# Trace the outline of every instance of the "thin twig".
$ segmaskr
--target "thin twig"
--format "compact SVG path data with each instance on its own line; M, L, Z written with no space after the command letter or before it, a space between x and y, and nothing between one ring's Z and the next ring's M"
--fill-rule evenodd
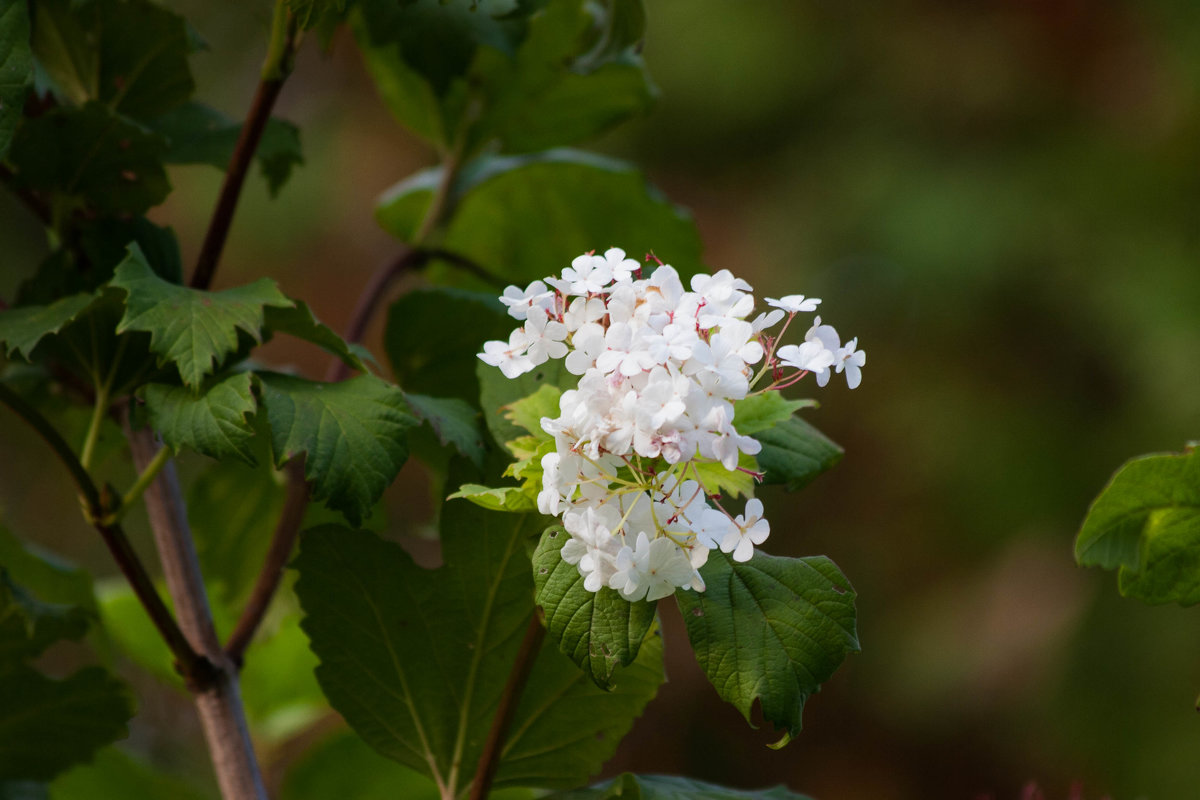
M296 42L297 28L295 20L282 2L277 2L273 37L264 71L229 163L219 197L208 227L190 282L192 288L207 289L212 283L232 222L247 173L271 115L275 103L290 72ZM281 22L280 14L286 15Z
M7 386L0 382L0 400L34 428L52 449L71 474L83 501L85 515L100 534L107 547L175 658L178 670L189 684L202 685L211 679L212 665L193 648L159 594L145 567L141 562L120 525L105 520L112 512L112 500L102 494L67 442L47 420Z
M531 672L545 635L545 629L536 611L529 624L504 690L480 758L469 796L470 800L484 800L490 791L499 764L504 742L519 705L519 701Z
M304 476L304 464L302 459L295 459L284 468L287 475L287 496L262 567L257 578L250 597L225 645L225 651L230 660L240 669L243 663L245 652L265 616L282 576L304 516L309 497L309 487Z

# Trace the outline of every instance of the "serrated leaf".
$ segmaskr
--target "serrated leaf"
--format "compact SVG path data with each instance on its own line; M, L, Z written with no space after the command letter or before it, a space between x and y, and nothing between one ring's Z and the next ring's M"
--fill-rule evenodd
M1091 506L1075 544L1076 559L1081 565L1120 568L1119 583L1121 593L1151 603L1175 602L1185 606L1200 602L1200 449L1181 454L1159 454L1135 458L1121 467Z
M733 423L740 435L753 435L773 427L790 419L795 411L816 406L816 400L788 400L779 391L770 391L760 394L750 395L734 403L734 414Z
M295 587L306 615L302 625L320 662L316 676L331 704L374 750L434 778L449 798L458 794L469 782L524 631L532 614L530 566L524 554L524 542L540 525L536 517L494 514L465 503L448 503L441 514L444 567L431 571L418 568L403 548L365 532L329 526L304 532L295 566L301 576Z
M503 446L526 435L528 431L507 419L505 409L511 404L536 392L544 385L552 385L564 389L573 387L578 381L578 377L567 372L561 360L549 361L514 379L508 379L496 368L477 360L476 373L480 386L480 402L487 428L498 445Z
M608 689L618 668L629 666L635 658L655 618L656 603L646 601L629 602L608 586L596 592L588 591L578 569L561 558L561 550L570 537L560 526L554 526L543 533L532 559L537 604L544 610L549 639L600 688Z
M89 293L65 297L47 305L27 306L0 311L0 340L4 345L9 358L18 355L30 361L33 352L43 338L57 333L96 301L98 295Z
M214 292L199 290L168 283L152 271L139 247L132 245L127 258L117 268L110 286L126 291L126 309L116 332L139 331L151 334L150 347L161 363L174 363L185 385L195 388L229 355L239 348L239 330L256 341L261 341L265 306L290 307L293 303L279 291L274 281L264 278L245 286Z
M737 708L749 722L753 705L758 699L764 719L785 733L776 746L781 746L801 731L801 714L805 701L829 678L849 653L859 652L853 588L834 563L826 557L782 558L756 551L750 562L736 563L726 554L714 551L700 571L707 587L704 592L679 590L676 595L697 660L720 696Z
M398 473L408 455L406 430L419 423L408 413L403 391L371 375L363 375L338 383L320 383L272 373L259 374L277 467L299 455L305 455L305 475L313 486L313 498L343 513L352 524L359 524Z
M27 667L17 665L0 675L0 779L47 780L71 765L89 759L97 749L128 734L126 725L133 713L133 702L124 684L102 669L94 667L85 668L62 680L50 679Z
M11 148L10 159L17 168L18 179L28 188L63 197L65 201L84 205L101 213L117 215L137 215L162 202L170 191L170 184L161 162L165 149L164 139L119 116L108 107L98 102L91 102L80 108L58 107L20 126Z
M475 484L463 484L457 491L447 497L448 500L465 499L487 510L523 513L537 512L536 494L533 498L524 487L491 487Z
M492 338L507 337L517 322L506 315L496 295L452 289L420 289L406 294L393 303L389 310L384 338L385 348L396 380L407 391L443 397L456 397L472 404L478 400L479 386L475 374L476 354L482 350L483 342Z
M363 372L368 372L360 353L362 349L356 345L351 345L326 325L317 320L310 307L303 300L293 300L294 307L265 307L265 328L272 333L284 333L316 345L337 357L353 369Z
M692 219L646 183L644 176L628 163L564 148L525 156L485 157L486 168L492 175L461 198L441 245L487 267L494 273L520 285L561 271L575 255L591 250L619 246L636 258L652 250L686 276L702 270L700 241ZM539 236L528 235L528 219L539 219ZM430 273L462 282L462 275Z
M753 497L756 484L754 477L751 473L760 471L755 457L739 452L738 466L739 470L727 470L720 461L693 461L693 467L701 483L709 493L717 493L731 497Z
M819 475L836 465L842 458L844 450L810 424L796 416L753 435L763 447L756 457L757 464L765 474L764 482L770 484L784 484L788 491L795 491L807 485Z
M97 100L117 112L139 119L148 119L185 101L195 88L187 60L194 43L182 16L148 0L94 0L86 4L67 0L39 0L37 6L33 48L40 63L65 97L77 105Z
M480 413L468 403L458 398L445 398L406 393L409 406L417 417L428 424L443 445L452 446L462 455L466 457L478 468L482 468L486 449L483 430L480 424Z
M241 132L241 124L230 119L218 111L201 103L188 102L148 121L148 126L167 139L168 147L164 159L168 164L206 164L223 170L227 168ZM293 123L273 116L267 122L255 154L260 171L267 182L269 194L274 197L290 177L294 168L304 163L299 130Z
M187 388L148 383L143 390L144 406L150 425L177 454L185 447L216 459L235 457L251 465L256 463L251 442L255 432L250 421L257 407L252 388L252 375L248 372L235 374L206 388L198 394Z
M807 796L796 793L782 786L758 790L734 789L684 777L648 775L625 774L590 788L556 793L543 800L659 800L812 800Z
M537 437L546 438L550 436L541 428L541 421L543 417L557 418L560 413L559 406L562 390L553 385L544 384L531 394L502 407L505 419Z
M665 679L662 636L655 629L644 640L634 661L616 674L610 691L600 689L550 642L544 644L534 665L506 739L495 781L496 786L537 786L545 788L564 788L579 785L598 772L609 759Z
M6 156L17 126L21 119L26 95L34 77L34 65L30 42L30 23L27 2L8 2L0 11L0 161Z

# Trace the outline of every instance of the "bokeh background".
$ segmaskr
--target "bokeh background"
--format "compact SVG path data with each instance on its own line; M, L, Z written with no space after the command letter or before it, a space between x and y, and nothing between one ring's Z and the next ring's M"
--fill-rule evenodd
M1200 7L1188 0L806 3L783 0L649 0L645 57L662 97L653 113L588 146L633 160L698 222L711 268L729 267L767 296L798 292L825 298L822 310L845 336L858 335L869 359L861 389L830 385L810 419L846 448L844 463L795 497L766 489L774 553L830 555L857 586L862 647L806 707L804 733L784 751L769 751L770 731L754 731L709 688L690 654L679 619L666 613L669 679L607 769L678 773L744 787L781 783L826 800L1016 798L1033 779L1054 799L1081 781L1087 797L1174 799L1200 796L1200 627L1196 611L1121 600L1113 574L1076 568L1071 543L1089 502L1124 459L1200 439ZM306 45L278 111L302 126L306 163L275 201L256 177L246 191L217 282L226 286L268 274L340 328L367 276L398 249L371 217L377 195L433 157L387 116L348 38L338 38L327 56ZM0 414L0 507L8 524L105 576L113 565L75 513L70 489L28 432ZM254 89L269 20L268 5L175 0L211 46L194 60L200 98L240 118ZM142 699L132 743L204 788L207 766L154 734L165 728L199 741L187 699L128 666ZM218 170L189 166L171 172L176 192L152 217L176 228L187 262L195 255L221 179ZM0 291L9 292L44 246L31 222L9 196L0 199ZM388 498L395 527L412 527L422 476L408 467ZM325 364L302 348L273 342L265 357L319 376ZM367 341L382 359L377 323ZM387 768L368 755L359 769Z

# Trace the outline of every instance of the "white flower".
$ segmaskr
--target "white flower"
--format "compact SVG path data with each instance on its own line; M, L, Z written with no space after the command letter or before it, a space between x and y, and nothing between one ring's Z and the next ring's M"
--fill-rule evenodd
M788 295L778 299L772 298L765 298L765 301L768 305L792 314L803 312L813 312L822 301L817 298L807 298L803 295Z
M499 367L506 378L512 379L524 373L532 370L536 366L526 354L529 342L523 329L519 328L511 332L509 342L497 341L489 341L484 343L484 353L478 354L479 359L490 365Z
M857 336L837 351L835 360L837 373L845 372L848 386L851 390L857 388L861 382L861 368L865 366L866 358L865 352L857 349Z
M519 320L526 319L531 309L535 307L550 310L553 306L554 294L542 280L535 280L524 291L514 285L508 286L500 298L500 302L507 306L509 315Z
M834 364L836 356L819 341L807 341L801 345L786 345L778 349L776 354L782 365L805 371L816 373L828 372L828 368Z
M584 295L591 293L602 293L611 282L613 277L612 265L603 257L592 254L584 254L573 259L571 267L564 269L562 275L563 280L569 283L571 294Z
M618 590L625 599L632 601L645 600L654 601L674 593L676 588L691 583L693 569L689 556L684 554L669 538L661 537L650 541L644 531L638 533L635 548L623 547L617 556L616 570L609 582L610 587Z
M743 562L748 561L752 558L755 545L761 544L768 538L770 529L767 520L762 517L763 507L761 500L752 497L746 504L744 515L739 515L734 521L734 529L728 532L720 545L721 552L732 553L734 561Z
M550 358L561 358L567 354L568 348L564 341L567 335L566 327L561 323L553 320L544 313L531 312L527 320L524 328L528 343L527 355L535 365L543 363Z
M633 274L639 270L641 265L634 259L626 258L626 252L622 249L613 247L607 250L603 256L608 265L614 282L623 282L631 280Z

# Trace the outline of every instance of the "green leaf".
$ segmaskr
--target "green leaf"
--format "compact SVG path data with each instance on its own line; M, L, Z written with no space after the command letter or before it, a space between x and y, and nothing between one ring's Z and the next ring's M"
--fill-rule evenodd
M463 484L458 491L448 496L447 500L466 499L485 509L521 513L537 512L536 494L532 497L524 487L509 486L492 488L476 484Z
M485 157L485 169L493 175L461 198L441 244L447 249L463 255L520 285L561 271L573 257L590 250L619 246L636 258L652 250L686 276L701 270L699 236L690 217L647 184L641 173L628 163L572 150L556 150L525 156ZM528 220L539 219L539 235L529 236Z
M287 5L301 30L309 30L321 20L326 14L345 11L347 0L287 0Z
M264 306L290 307L293 303L279 291L274 281L264 278L246 286L215 292L206 291L170 284L152 271L140 249L135 245L130 247L128 258L118 266L111 285L127 293L125 313L116 332L141 331L151 334L150 348L158 355L160 364L171 362L176 366L185 385L197 390L206 375L214 371L224 358L239 348L239 331L260 342L264 321Z
M596 135L649 108L655 95L628 29L614 32L609 26L628 22L624 9L613 10L609 6L637 6L641 3L601 4L577 0L564 0L549 4L531 19L528 34L513 58L495 49L482 50L472 70L482 85L487 105L473 136L480 144L495 136L506 152L530 152L569 144Z
M830 677L849 652L859 652L853 589L835 564L825 557L783 558L756 552L750 562L735 563L728 555L714 551L700 572L708 588L703 592L680 590L676 595L697 660L720 696L738 709L749 723L754 700L760 701L763 719L785 732L776 746L782 746L800 732L803 704Z
M552 794L543 800L630 800L812 800L781 786L759 790L747 790L724 787L688 778L672 776L638 775L626 773L618 777L593 787Z
M468 785L532 610L529 564L523 544L541 525L536 516L498 515L465 503L447 503L440 515L445 566L437 570L421 570L401 547L365 532L329 526L304 532L295 566L301 576L295 588L306 614L302 624L320 661L316 675L329 701L359 735L379 753L431 776L452 798Z
M47 780L73 764L89 759L98 748L129 734L126 725L133 713L133 702L124 684L102 669L94 667L85 668L62 680L49 679L30 668L17 665L0 674L0 779Z
M762 394L751 395L735 402L733 423L740 435L754 435L789 420L795 411L805 408L817 407L816 400L787 400L779 391L769 391Z
M610 689L614 673L633 662L655 618L656 604L648 601L631 602L622 598L615 590L603 586L597 593L587 590L578 569L561 558L560 550L571 537L560 527L555 525L544 532L533 555L533 569L537 603L544 611L549 638L601 689Z
M201 103L188 102L148 121L148 126L168 140L165 162L177 164L206 164L223 170L227 168L241 132L241 125L214 109ZM267 183L270 195L274 197L290 177L294 168L304 163L299 130L293 123L272 116L268 121L254 156Z
M241 684L247 715L257 737L280 743L304 731L330 712L314 673L319 662L309 646L308 638L300 628L300 614L293 596L289 592L271 609L275 624L256 637L251 653L241 674Z
M1176 602L1186 606L1200 602L1200 449L1180 454L1159 454L1135 458L1121 467L1091 506L1075 544L1076 559L1081 565L1120 568L1119 585L1123 595L1136 597L1150 603Z
M509 421L539 438L550 437L541 428L541 418L546 417L556 418L560 415L559 402L562 392L556 385L544 384L531 394L504 407L504 416Z
M118 113L145 120L185 101L195 89L187 59L194 43L183 17L149 0L95 0L86 4L66 0L38 0L33 47L38 60L65 98L78 105L97 100Z
M91 614L97 611L91 576L87 571L63 561L57 555L42 551L33 545L21 541L2 525L0 525L0 562L9 573L13 581L48 603L76 606Z
M96 294L76 294L58 300L48 305L28 306L0 311L0 342L4 343L8 358L19 355L30 361L34 350L44 337L58 333L62 328L75 319L97 299Z
M116 747L110 747L99 750L90 764L79 764L57 778L51 786L51 800L158 800L165 797L174 800L206 800L210 795L196 788L194 779L190 781L163 773Z
M756 456L757 463L765 474L764 482L770 484L784 484L788 491L795 491L807 485L818 476L838 463L845 451L809 423L796 416L767 429L753 434L763 448Z
M517 323L505 313L495 294L486 294L453 289L416 289L393 302L388 314L384 343L396 381L408 391L444 397L456 397L472 404L478 401L479 385L475 374L476 356L487 339L507 338Z
M21 662L38 656L54 643L64 639L79 640L88 628L88 614L80 607L41 602L12 582L6 569L0 566L0 672L18 666Z
M487 427L496 443L503 446L526 435L528 431L507 419L507 408L513 403L529 396L546 384L563 389L572 388L578 381L578 377L567 372L561 360L553 360L538 366L532 371L511 379L506 378L499 369L480 362L475 366L480 386L480 401Z
M188 517L203 573L208 580L220 586L214 593L227 609L240 611L262 567L271 536L283 507L286 491L283 476L271 467L269 454L263 456L265 441L255 448L260 462L255 468L238 461L216 462L200 473L189 487L187 498Z
M565 788L579 785L598 772L609 759L665 679L662 636L655 629L645 639L634 662L616 673L613 687L608 692L599 688L551 643L544 644L535 662L503 748L495 786L532 785L547 788Z
M34 65L30 44L30 22L28 14L28 4L24 2L8 2L0 12L0 161L6 156L17 126L21 119L26 95L34 77Z
M320 383L283 375L261 373L262 401L267 413L276 465L280 466L302 453L305 457L305 475L313 485L313 498L343 513L352 524L359 524L395 477L408 455L406 431L418 423L409 413L403 391L369 374L338 383Z
M350 344L326 325L317 320L310 307L303 300L293 300L294 305L290 307L282 307L270 306L265 309L265 325L267 330L273 333L284 333L316 345L337 357L353 369L362 372L368 372L360 353L366 353L360 346Z
M85 205L103 214L137 215L162 202L170 191L170 184L161 162L165 147L162 138L115 114L110 108L97 102L90 102L81 108L59 107L28 121L19 128L11 148L10 159L16 166L20 182L32 189L60 196L65 202Z
M149 383L142 389L148 423L177 454L185 447L216 459L235 457L253 465L255 461L251 440L255 433L250 421L256 410L251 373L237 373L206 388L198 395L188 388Z
M736 470L727 470L720 461L693 461L694 468L702 484L709 493L717 493L731 497L754 497L755 477L748 472ZM738 465L741 470L760 471L755 457L743 453L739 453Z
M482 468L486 450L483 431L479 421L480 413L468 403L458 398L441 398L409 393L405 394L412 412L420 419L428 424L443 445L453 445L458 452L469 459L478 468Z

